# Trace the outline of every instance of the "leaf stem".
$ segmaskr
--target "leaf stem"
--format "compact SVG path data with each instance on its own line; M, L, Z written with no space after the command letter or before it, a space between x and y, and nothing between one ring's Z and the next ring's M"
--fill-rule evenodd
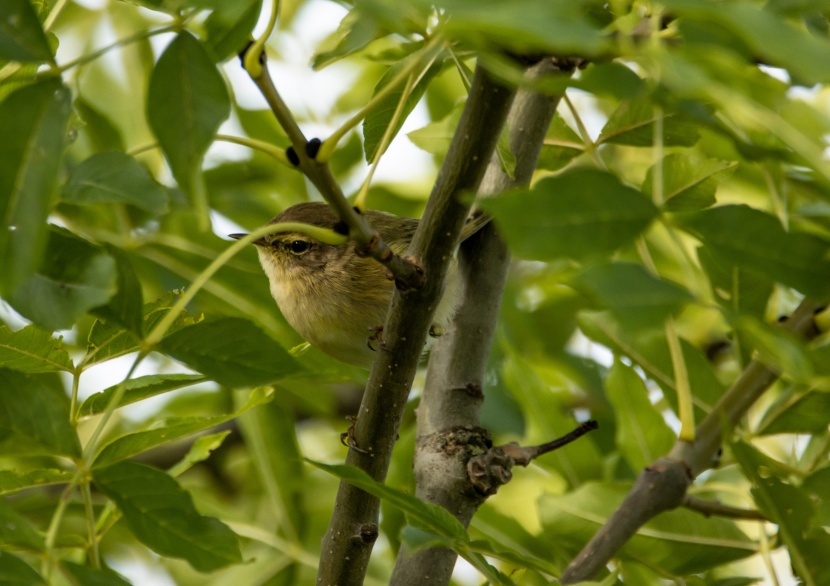
M324 163L329 160L336 146L344 135L364 120L370 111L399 87L402 82L407 81L407 87L414 87L416 81L409 85L414 73L422 62L427 61L427 65L422 68L422 72L417 78L421 78L438 56L440 46L443 41L442 37L436 35L421 49L420 54L392 78L389 83L375 94L372 99L327 138L323 142L315 160ZM407 91L404 90L403 102L408 96Z
M96 531L96 524L90 486L90 479L87 477L80 482L80 488L84 504L88 535L90 543L91 563L94 568L101 568L100 554L98 544L98 539Z
M684 356L673 318L669 316L665 323L665 332L674 373L675 385L678 401L678 412L681 425L679 436L680 441L693 442L695 438L695 426L692 396L688 374Z
M415 76L413 71L408 78L394 113L382 137L369 170L354 201L356 207L364 212L366 208L365 201L371 181L383 155L384 155L393 135L404 108L415 84Z
M280 0L272 0L269 20L265 30L261 36L256 39L245 55L243 63L244 68L252 77L256 78L261 76L263 72L262 65L259 60L261 52L263 52L265 43L271 35L276 25L279 13L280 4Z
M115 48L126 45L158 35L177 30L181 26L177 23L164 26L157 29L152 29L143 31L116 41L111 44L91 53L81 56L69 62L54 69L48 71L48 75L59 75L70 69L90 62L100 57Z

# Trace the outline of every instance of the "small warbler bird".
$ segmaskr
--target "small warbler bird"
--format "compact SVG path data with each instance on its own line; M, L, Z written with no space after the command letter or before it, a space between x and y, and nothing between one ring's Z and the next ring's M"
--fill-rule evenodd
M371 366L374 355L369 339L383 327L393 292L394 282L388 278L386 269L373 258L359 256L352 241L337 245L326 244L306 234L298 232L282 232L266 236L255 242L260 262L270 282L270 291L286 320L310 344L337 360L367 368ZM380 211L365 211L364 216L396 254L401 254L407 249L420 220L400 217ZM327 204L318 202L295 204L275 217L269 223L297 222L330 229L339 223L339 218ZM443 294L435 312L431 334L436 335L444 331L454 316L460 301L460 285L454 260L448 272ZM485 216L480 216L465 224L461 240L468 238L490 220ZM246 234L232 234L233 238L241 238Z

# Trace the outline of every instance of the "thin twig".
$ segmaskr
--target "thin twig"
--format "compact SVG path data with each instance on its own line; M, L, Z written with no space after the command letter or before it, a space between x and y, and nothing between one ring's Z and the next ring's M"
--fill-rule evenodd
M264 51L260 56L262 66L257 77L250 71L251 78L257 86L292 144L288 153L288 158L316 187L348 229L349 238L355 242L358 254L370 256L382 264L392 273L399 288L404 289L417 288L423 285L424 277L421 268L415 263L402 258L394 253L391 249L380 237L379 233L371 227L367 220L354 209L345 197L340 186L335 180L327 163L316 161L316 154L320 142L308 141L276 88L268 70ZM241 62L246 63L246 50L240 54Z
M767 521L767 518L757 510L741 508L729 506L717 501L698 498L687 494L683 499L682 506L694 511L702 514L707 517L716 516L737 519Z

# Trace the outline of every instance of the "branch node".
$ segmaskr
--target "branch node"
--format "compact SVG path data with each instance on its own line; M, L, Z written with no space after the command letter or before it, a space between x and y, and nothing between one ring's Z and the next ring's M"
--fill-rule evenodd
M352 540L368 545L373 544L376 540L379 533L377 524L372 523L368 523L360 526L356 535L352 536Z
M314 161L322 145L322 141L318 138L313 138L306 143L305 148L307 156Z

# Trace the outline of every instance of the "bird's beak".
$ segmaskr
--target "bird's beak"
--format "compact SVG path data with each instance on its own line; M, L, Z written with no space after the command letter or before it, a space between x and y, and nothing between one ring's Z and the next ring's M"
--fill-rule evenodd
M249 235L245 233L236 233L234 234L229 234L228 237L239 240ZM266 246L267 244L263 238L260 238L252 243L259 246Z

